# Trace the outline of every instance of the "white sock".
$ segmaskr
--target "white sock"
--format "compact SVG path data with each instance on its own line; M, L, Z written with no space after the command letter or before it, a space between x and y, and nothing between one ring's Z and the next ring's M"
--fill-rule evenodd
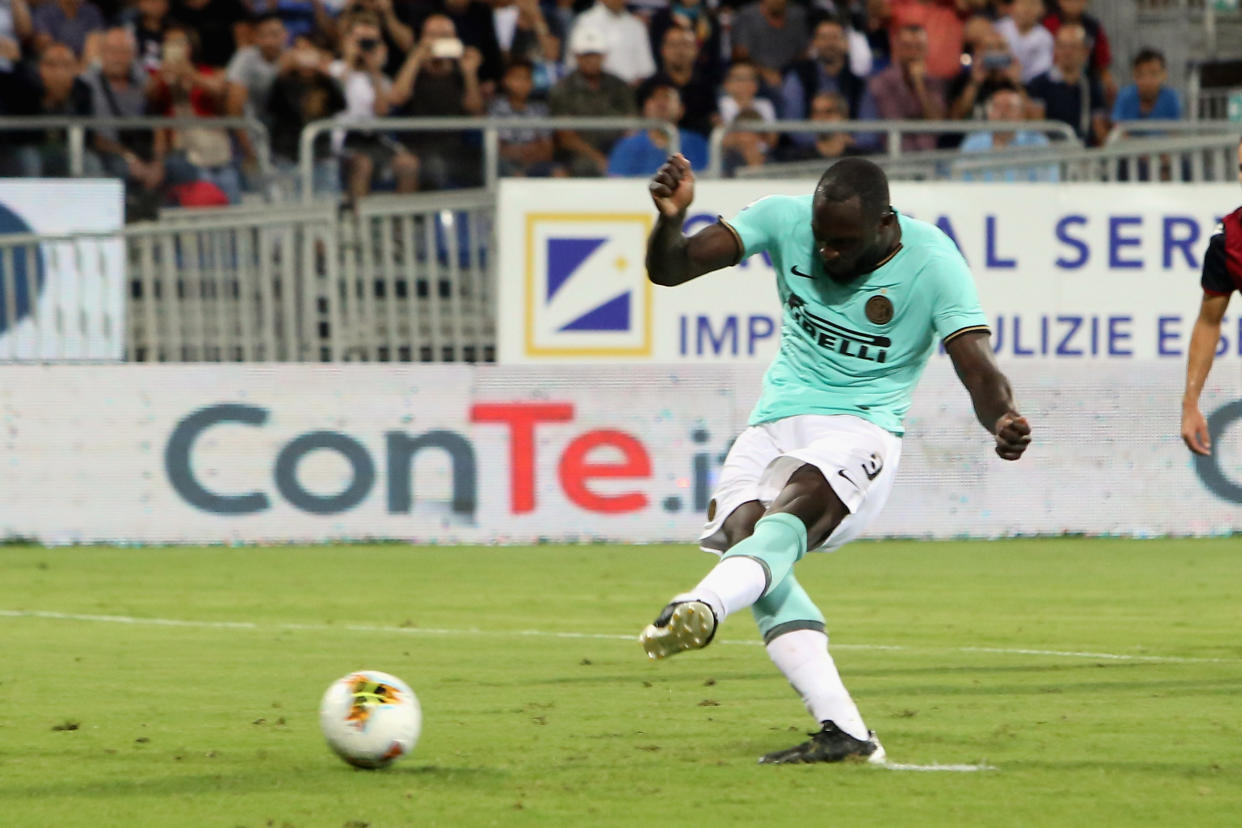
M762 594L767 584L765 571L762 565L752 558L737 556L722 559L695 588L674 598L675 601L700 600L708 604L716 615L718 623L723 621L729 614L751 606Z
M867 740L869 732L856 706L842 682L834 662L828 651L828 640L825 633L807 629L785 633L772 640L766 647L770 657L801 697L808 711L817 722L832 721L842 730L858 739Z

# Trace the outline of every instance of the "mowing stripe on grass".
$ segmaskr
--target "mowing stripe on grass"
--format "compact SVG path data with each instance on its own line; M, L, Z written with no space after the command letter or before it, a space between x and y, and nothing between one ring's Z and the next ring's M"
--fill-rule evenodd
M71 621L192 628L247 630L277 629L282 630L322 632L341 631L396 634L435 635L495 635L602 640L637 641L637 635L543 631L539 630L487 630L476 628L439 628L346 624L305 624L285 623L265 625L253 622L209 621L58 612L54 611L0 609L0 618L32 618ZM1067 658L1165 663L1242 663L1242 659L1128 654L1024 648L968 647L937 647L873 644L846 644L834 643L831 648L839 650L928 652L952 652L1015 655L1032 655ZM760 646L761 641L716 639L715 643L727 645Z

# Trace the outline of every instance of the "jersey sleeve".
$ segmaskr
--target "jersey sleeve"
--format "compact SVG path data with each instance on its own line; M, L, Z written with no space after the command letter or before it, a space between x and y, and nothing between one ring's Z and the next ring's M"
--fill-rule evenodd
M742 250L739 262L762 250L771 249L775 246L781 230L785 225L784 219L787 214L788 199L778 196L769 196L757 200L741 210L737 215L727 221L722 219L722 223L734 233Z
M981 307L973 279L965 260L959 255L942 254L929 260L926 267L933 284L932 322L935 331L942 341L947 343L959 335L974 331L989 331L988 320Z
M1201 285L1205 294L1213 296L1221 296L1228 295L1236 288L1227 270L1224 232L1219 232L1211 237L1204 258L1201 279Z

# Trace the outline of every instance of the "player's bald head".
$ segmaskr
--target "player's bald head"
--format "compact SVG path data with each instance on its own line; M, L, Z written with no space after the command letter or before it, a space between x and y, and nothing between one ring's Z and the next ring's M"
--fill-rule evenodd
M839 204L857 198L862 220L869 224L878 222L888 209L890 200L887 178L883 170L873 162L862 158L845 158L830 166L819 181L814 194L815 210L826 204Z

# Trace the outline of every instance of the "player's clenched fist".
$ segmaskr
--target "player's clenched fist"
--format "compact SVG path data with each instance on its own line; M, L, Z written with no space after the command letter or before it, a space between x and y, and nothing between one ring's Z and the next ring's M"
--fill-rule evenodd
M649 189L655 205L661 214L667 217L674 217L684 212L693 200L694 190L694 177L690 164L684 155L679 153L669 157L652 178Z
M1031 442L1031 429L1027 419L1011 411L1000 417L996 425L995 437L996 441L996 453L1005 460L1018 460Z

